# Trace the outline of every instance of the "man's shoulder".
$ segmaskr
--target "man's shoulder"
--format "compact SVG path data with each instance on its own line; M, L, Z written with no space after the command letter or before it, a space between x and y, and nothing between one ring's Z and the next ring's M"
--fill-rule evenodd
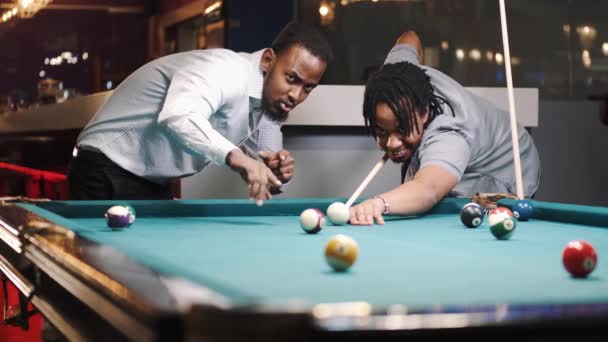
M444 143L448 145L452 144L456 140L464 139L464 141L468 141L470 137L461 121L451 115L451 113L444 113L434 118L432 122L426 127L422 136L420 146L423 147L439 143Z
M157 61L162 63L164 61L168 62L173 61L182 61L198 62L196 61L211 63L244 63L248 60L241 55L241 54L229 49L221 48L215 48L211 49L197 49L175 53L164 56L156 60Z
M218 59L223 61L232 62L241 62L246 61L241 54L233 50L228 49L224 48L213 48L211 49L204 49L194 50L190 51L190 53L199 55L203 57L214 59Z
M228 78L234 75L238 75L249 72L251 62L238 53L232 50L221 48L215 48L213 49L203 49L191 50L170 55L163 57L164 61L158 61L159 65L166 65L172 68L177 68L176 71L188 74L203 74L207 76L216 75L221 79Z

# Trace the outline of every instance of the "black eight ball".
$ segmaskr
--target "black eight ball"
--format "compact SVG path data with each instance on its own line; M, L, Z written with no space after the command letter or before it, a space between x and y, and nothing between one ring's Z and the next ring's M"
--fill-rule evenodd
M475 203L467 203L463 208L460 216L462 221L464 225L470 228L475 228L479 226L483 221L484 217L484 213L483 209L479 204Z

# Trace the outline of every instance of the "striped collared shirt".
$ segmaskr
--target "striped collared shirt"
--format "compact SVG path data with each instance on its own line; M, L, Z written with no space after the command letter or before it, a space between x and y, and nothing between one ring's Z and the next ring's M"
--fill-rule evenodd
M170 178L187 176L199 172L210 163L225 166L226 155L237 146L246 145L252 151L268 150L275 151L282 148L282 136L279 123L272 121L263 112L261 105L263 78L260 61L263 50L251 54L234 52L226 49L191 50L157 59L142 66L121 83L80 134L77 143L78 148L101 152L117 164L135 174L158 183L167 183Z

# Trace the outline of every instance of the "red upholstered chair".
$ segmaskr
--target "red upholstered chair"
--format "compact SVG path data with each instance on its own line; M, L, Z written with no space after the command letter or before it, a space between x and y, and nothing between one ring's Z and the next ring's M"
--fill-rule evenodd
M24 167L6 163L0 163L0 196L22 196L30 198L46 198L54 200L62 200L67 199L67 177L63 174ZM25 330L17 326L0 324L0 341L7 342L28 342L41 341L43 320L39 313L30 317L27 323L29 329ZM4 308L6 297L9 307L14 308L19 307L19 295L18 291L10 282L6 281L6 295L4 292L4 286L0 287L0 307ZM28 312L34 308L28 303ZM6 318L2 316L2 321ZM4 281L3 275L0 275Z

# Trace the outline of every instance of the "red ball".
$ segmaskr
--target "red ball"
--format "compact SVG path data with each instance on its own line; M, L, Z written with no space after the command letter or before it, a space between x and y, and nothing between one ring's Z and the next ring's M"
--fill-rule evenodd
M508 215L509 217L513 218L514 216L511 210L505 207L497 207L491 210L489 215L493 215L498 214Z
M583 240L574 240L569 242L563 250L562 257L563 264L567 271L573 276L579 278L585 277L595 269L597 262L597 254L594 247L589 243Z

